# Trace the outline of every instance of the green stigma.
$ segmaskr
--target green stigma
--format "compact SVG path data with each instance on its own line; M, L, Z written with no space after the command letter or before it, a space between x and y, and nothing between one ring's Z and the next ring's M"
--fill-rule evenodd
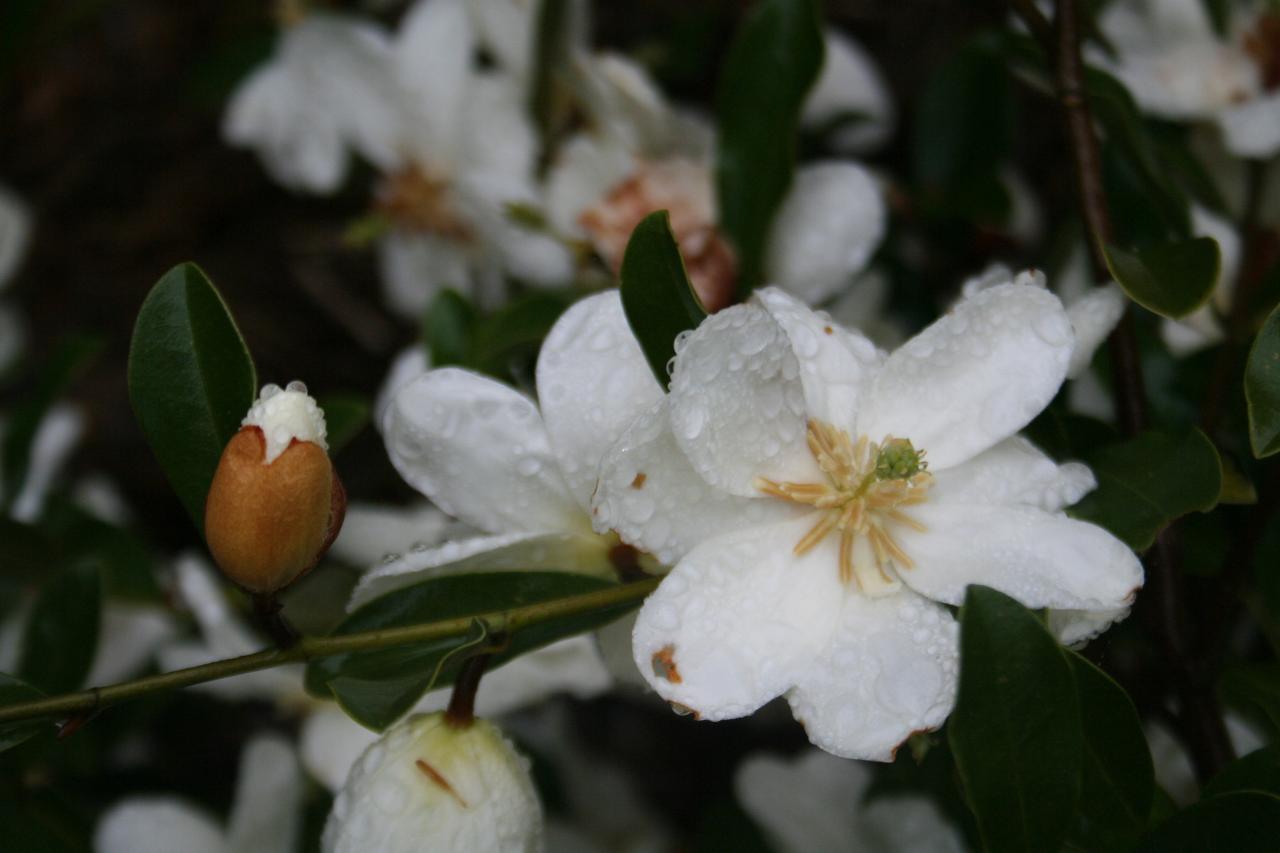
M908 439L890 439L881 447L876 458L875 476L879 480L909 479L924 470L927 466L923 459L924 453L915 449Z

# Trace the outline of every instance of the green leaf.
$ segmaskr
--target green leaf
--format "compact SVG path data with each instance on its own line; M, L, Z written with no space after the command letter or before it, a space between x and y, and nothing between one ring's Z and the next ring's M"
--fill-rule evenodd
M1214 289L1219 273L1219 250L1215 241L1207 236L1146 246L1131 252L1113 245L1106 248L1108 266L1115 279L1129 297L1152 312L1175 319L1185 316L1204 304Z
M1144 837L1136 850L1140 853L1213 853L1218 850L1233 853L1274 853L1280 834L1280 798L1259 792L1247 791L1206 798L1178 813Z
M571 114L571 96L568 77L574 41L574 5L567 0L543 0L538 6L535 35L532 77L529 88L529 113L539 133L543 153L542 162L548 162L547 152L552 151Z
M1250 444L1255 458L1264 458L1280 451L1280 307L1269 315L1251 346L1244 375L1244 391L1247 402Z
M573 296L564 293L545 291L524 296L513 301L474 324L465 361L468 366L485 373L503 378L511 374L511 361L523 352L535 355L550 329L573 301Z
M26 623L18 674L25 680L50 693L66 692L82 687L92 665L98 641L102 594L97 564L90 561L81 561L71 565L50 579L40 591Z
M331 457L335 455L352 440L368 423L370 412L369 403L362 397L352 394L332 394L324 396L317 401L325 416L327 434L328 452Z
M762 280L764 247L771 222L793 179L801 107L822 66L824 47L815 0L758 0L739 28L728 52L717 87L717 187L721 224L738 253L740 295L748 293Z
M42 698L46 695L33 686L22 680L6 673L0 673L0 706L35 700ZM46 721L35 721L0 723L0 752L3 752L27 740L49 725Z
M1072 516L1104 526L1138 552L1148 548L1162 529L1178 517L1193 511L1208 511L1215 506L1222 492L1222 465L1216 449L1201 431L1194 428L1181 433L1145 432L1128 441L1104 447L1086 455L1085 459L1097 477L1099 486L1068 511Z
M621 298L627 319L656 377L665 389L669 386L668 363L675 353L674 340L680 333L697 327L706 314L689 280L669 223L668 213L664 210L649 214L635 228L627 245L621 269Z
M476 319L475 309L467 299L455 290L445 288L432 300L424 317L422 332L431 367L465 364Z
M466 656L463 647L474 647L481 636L451 638L367 652L354 652L314 661L307 666L306 680L309 691L323 695L325 687L353 718L367 727L381 730L406 713L428 688L450 685ZM441 576L389 593L356 610L334 630L333 635L412 625L497 611L604 589L613 582L566 572L500 572ZM627 604L541 623L520 629L505 640L506 644L491 660L490 669L553 641L602 626L629 611L636 603Z
M52 407L102 348L101 339L81 336L74 336L62 342L41 372L32 390L22 403L14 409L7 420L0 445L0 471L4 474L0 486L0 506L6 506L18 494L27 475L31 448L41 423Z
M1071 668L1058 645L1035 616L1015 600L995 590L977 585L969 587L961 614L961 667L957 703L948 725L949 738L968 803L976 816L986 849L993 851L1057 851L1080 801L1084 739L1076 687Z
M204 503L224 446L233 437L256 396L257 375L248 350L223 299L199 267L188 262L174 267L156 283L141 307L133 333L128 366L129 393L136 417L162 469L196 526L203 532Z
M1151 757L1136 709L1124 690L1107 675L1083 657L1071 651L1064 651L1072 668L1079 700L1084 737L1084 769L1079 812L1088 820L1089 838L1095 842L1090 847L1104 846L1110 849L1126 849L1147 829L1154 791L1154 771Z
M1238 791L1256 791L1280 796L1280 745L1271 745L1257 750L1236 760L1225 768L1206 785L1202 792L1202 798L1210 797Z
M1220 683L1220 690L1225 701L1235 707L1265 716L1273 727L1280 729L1280 663L1258 663L1233 665L1223 673Z

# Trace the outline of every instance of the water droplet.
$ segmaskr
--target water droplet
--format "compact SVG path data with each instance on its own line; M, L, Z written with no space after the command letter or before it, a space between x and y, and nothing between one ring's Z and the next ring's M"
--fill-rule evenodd
M534 457L526 457L518 462L517 466L517 470L522 476L531 477L539 473L542 469L542 464L540 460Z

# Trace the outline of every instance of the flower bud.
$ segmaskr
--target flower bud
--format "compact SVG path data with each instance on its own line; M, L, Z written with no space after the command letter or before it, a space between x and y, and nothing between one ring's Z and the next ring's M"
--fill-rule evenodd
M420 851L500 851L518 853L542 849L542 815L527 763L493 725L479 718L461 726L450 725L443 713L415 715L391 728L360 757L336 798L323 833L323 853L416 853Z
M242 427L224 449L207 498L205 510L205 534L212 556L225 575L249 592L270 593L279 590L309 571L323 556L341 528L346 501L342 484L328 457L324 414L301 382L293 382L284 390L273 384L266 385L242 423Z

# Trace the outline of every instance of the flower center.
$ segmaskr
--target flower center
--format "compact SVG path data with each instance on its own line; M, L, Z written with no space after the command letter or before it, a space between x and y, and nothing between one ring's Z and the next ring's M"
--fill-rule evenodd
M1244 35L1244 48L1258 65L1264 90L1273 91L1280 87L1280 13L1267 13L1260 16L1253 30Z
M439 235L448 239L463 242L471 240L473 235L470 227L458 217L450 201L448 182L416 167L411 166L387 177L379 190L375 205L377 210L402 228L422 233Z
M776 482L762 477L755 479L756 488L768 495L824 511L822 517L794 547L796 556L805 554L832 533L840 533L839 570L842 582L856 581L860 590L871 595L890 591L898 585L888 569L911 569L914 563L895 539L895 531L903 527L924 532L925 526L908 515L903 509L924 502L932 482L922 450L915 449L908 439L887 437L877 445L863 435L854 442L846 432L822 421L810 420L807 426L807 444L827 481L815 483Z

